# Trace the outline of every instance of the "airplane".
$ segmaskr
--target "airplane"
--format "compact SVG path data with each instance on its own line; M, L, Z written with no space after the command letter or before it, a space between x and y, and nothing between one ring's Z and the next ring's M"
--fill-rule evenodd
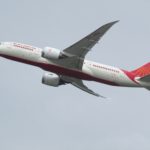
M83 82L83 80L91 81L95 81L97 82L114 86L125 87L138 87L145 88L150 90L150 62L141 67L132 71L129 71L106 65L90 61L85 59L86 54L97 44L102 37L114 24L119 21L115 21L106 24L102 26L93 32L74 44L66 48L62 51L58 49L50 47L40 48L25 44L14 42L0 42L0 56L11 60L31 65L42 68L43 70L47 71L42 78L42 83L50 86L57 87L61 85L70 84L90 94L104 98L106 97L98 94L93 91L86 86Z

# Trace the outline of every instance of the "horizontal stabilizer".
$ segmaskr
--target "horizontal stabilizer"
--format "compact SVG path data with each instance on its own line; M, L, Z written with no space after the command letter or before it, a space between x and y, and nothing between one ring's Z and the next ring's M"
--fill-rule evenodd
M138 79L139 81L146 82L150 82L150 75L148 75L143 77L142 77Z
M146 75L146 76L140 78L139 76L138 79L137 79L142 86L146 89L150 91L150 75ZM144 85L143 86L143 84L144 84Z
M150 91L150 87L145 88Z

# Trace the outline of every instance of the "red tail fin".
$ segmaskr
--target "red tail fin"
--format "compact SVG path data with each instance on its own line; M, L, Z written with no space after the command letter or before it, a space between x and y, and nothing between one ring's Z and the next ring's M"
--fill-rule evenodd
M137 69L132 71L132 72L135 76L142 77L149 75L150 75L150 63L148 63L143 66Z

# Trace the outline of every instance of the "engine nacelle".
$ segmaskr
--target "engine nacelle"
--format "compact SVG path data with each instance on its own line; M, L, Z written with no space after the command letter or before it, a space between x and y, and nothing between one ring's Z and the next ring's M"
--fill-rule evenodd
M64 57L64 54L58 49L49 47L45 47L42 52L42 57L48 59L59 59Z
M42 83L50 86L58 87L60 85L65 84L63 82L57 74L51 73L45 73L42 78Z

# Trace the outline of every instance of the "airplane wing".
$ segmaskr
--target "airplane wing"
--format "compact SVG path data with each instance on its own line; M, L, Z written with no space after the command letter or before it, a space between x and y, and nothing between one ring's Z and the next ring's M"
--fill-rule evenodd
M98 97L107 98L103 96L96 93L91 90L86 86L84 84L81 79L78 79L70 77L65 76L61 76L61 79L66 82L69 83L70 83L74 86L88 93Z
M63 50L64 54L65 52L79 57L84 58L85 56L91 49L101 38L114 24L118 22L119 21L115 21L104 25L95 31L84 38L77 42L71 46Z
M52 61L56 64L60 65L64 65L62 66L69 68L77 69L81 70L83 65L85 55L90 51L90 50L100 39L108 30L111 26L118 22L119 21L115 21L104 25L95 31L79 41L71 46L63 50L64 54L66 53L69 57L63 59L55 60L50 60Z

